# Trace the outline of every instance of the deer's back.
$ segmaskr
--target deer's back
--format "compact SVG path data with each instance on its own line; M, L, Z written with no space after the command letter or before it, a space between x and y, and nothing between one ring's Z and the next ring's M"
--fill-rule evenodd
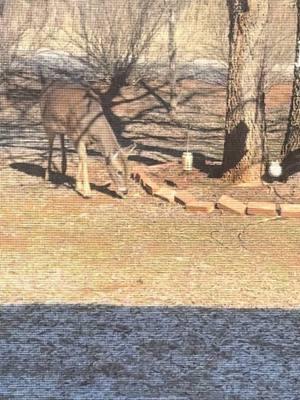
M41 114L44 127L48 134L65 134L75 141L79 138L84 137L87 142L94 136L96 137L100 132L107 131L111 134L111 129L105 118L101 105L96 95L90 90L78 84L61 83L57 82L50 85L41 97Z

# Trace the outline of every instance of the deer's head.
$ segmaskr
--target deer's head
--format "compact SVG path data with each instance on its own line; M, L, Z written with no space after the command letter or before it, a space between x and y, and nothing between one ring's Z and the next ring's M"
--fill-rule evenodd
M111 155L106 158L107 168L112 180L116 187L116 191L119 196L124 197L128 192L128 172L127 159L131 152L135 149L136 145L135 144L125 148L121 149L121 148Z

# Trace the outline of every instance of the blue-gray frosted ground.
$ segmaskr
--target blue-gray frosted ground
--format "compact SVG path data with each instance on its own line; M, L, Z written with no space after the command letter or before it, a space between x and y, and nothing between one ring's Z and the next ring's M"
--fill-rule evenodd
M299 334L300 332L299 311L184 308L135 308L95 306L32 305L28 306L2 306L0 316L0 399L19 399L91 400L110 399L145 399L258 400L295 400L299 398L300 388L299 376L300 350Z

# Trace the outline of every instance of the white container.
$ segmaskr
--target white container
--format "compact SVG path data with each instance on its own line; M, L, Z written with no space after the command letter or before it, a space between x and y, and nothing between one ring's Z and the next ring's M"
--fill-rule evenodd
M190 152L184 152L182 155L182 160L183 170L187 172L191 172L193 168L193 154Z
M277 178L281 176L282 174L282 168L279 162L277 161L273 162L270 162L269 169L268 167L268 172L271 177Z

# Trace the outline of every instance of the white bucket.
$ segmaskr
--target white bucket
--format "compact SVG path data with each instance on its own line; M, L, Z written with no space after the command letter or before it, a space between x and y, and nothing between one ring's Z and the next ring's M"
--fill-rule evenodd
M182 155L182 159L183 169L184 171L191 172L193 168L193 154L190 152L184 152Z

